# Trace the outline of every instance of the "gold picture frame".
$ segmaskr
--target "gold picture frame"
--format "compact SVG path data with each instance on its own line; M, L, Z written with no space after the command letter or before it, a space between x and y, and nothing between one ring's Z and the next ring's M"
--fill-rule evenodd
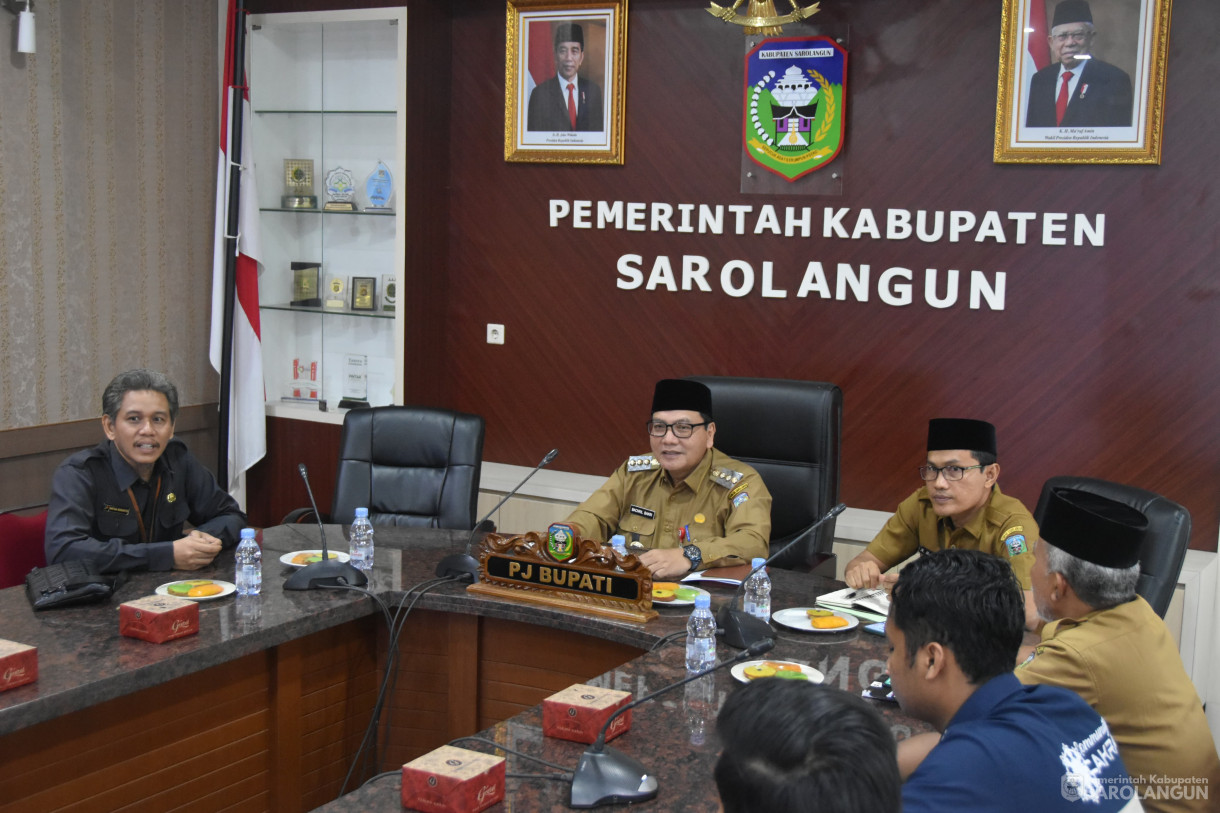
M625 71L627 32L627 0L557 3L544 0L507 0L505 131L505 161L516 162L596 164L624 164ZM561 80L567 71L571 80L566 93ZM569 36L569 40L557 41L556 36Z
M1160 164L1171 0L1005 0L1003 5L994 151L996 163L1085 164ZM1058 56L1065 46L1070 49L1062 65L1076 68L1065 81ZM1058 32L1051 31L1057 14L1061 22ZM1065 96L1057 108L1057 87ZM1088 52L1088 57L1077 58L1082 49ZM1130 123L1122 115L1129 108Z

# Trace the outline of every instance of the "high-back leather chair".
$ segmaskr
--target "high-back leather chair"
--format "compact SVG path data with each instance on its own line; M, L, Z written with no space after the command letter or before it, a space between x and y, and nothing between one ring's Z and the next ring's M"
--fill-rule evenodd
M831 383L765 378L691 376L710 388L716 428L715 448L756 468L773 497L770 549L774 553L803 533L809 537L772 564L784 568L804 568L812 564L815 554L832 552L835 524L833 520L811 533L810 526L839 502L842 392Z
M1136 590L1162 618L1168 609L1181 569L1189 542L1192 524L1190 514L1184 507L1153 492L1136 487L1093 478L1073 476L1056 476L1047 480L1043 487L1035 512L1035 519L1041 524L1051 488L1069 488L1102 496L1136 509L1148 518L1148 530L1140 551L1140 572Z
M23 584L27 573L33 568L46 566L44 541L47 512L43 511L34 515L20 515L13 513L0 514L0 589Z
M367 506L372 524L471 530L474 525L481 469L484 428L483 417L444 409L412 406L386 406L351 410L344 419L335 487L332 498L330 520L340 524L351 523L356 507ZM311 513L308 509L298 509L283 520L292 523Z

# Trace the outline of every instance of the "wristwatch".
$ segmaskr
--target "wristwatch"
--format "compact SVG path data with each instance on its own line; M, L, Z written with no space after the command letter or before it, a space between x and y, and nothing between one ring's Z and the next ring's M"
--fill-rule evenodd
M702 564L702 555L700 549L694 544L684 545L682 549L684 555L691 563L691 570L694 571Z

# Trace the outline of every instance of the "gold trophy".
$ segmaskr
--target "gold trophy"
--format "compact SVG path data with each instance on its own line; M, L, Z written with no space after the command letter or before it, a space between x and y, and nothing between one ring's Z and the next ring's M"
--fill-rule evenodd
M314 172L312 159L284 159L284 166L285 188L281 201L282 209L318 209L318 199L314 193Z

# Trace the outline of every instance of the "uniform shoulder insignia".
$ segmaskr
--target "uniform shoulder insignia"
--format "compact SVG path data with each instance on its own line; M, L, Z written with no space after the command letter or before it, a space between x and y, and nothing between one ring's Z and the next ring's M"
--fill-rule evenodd
M627 461L627 472L637 472L654 470L660 468L660 463L653 455L649 454L629 457Z
M740 482L745 475L741 472L722 467L714 467L710 470L709 477L716 484L726 488L732 488Z

